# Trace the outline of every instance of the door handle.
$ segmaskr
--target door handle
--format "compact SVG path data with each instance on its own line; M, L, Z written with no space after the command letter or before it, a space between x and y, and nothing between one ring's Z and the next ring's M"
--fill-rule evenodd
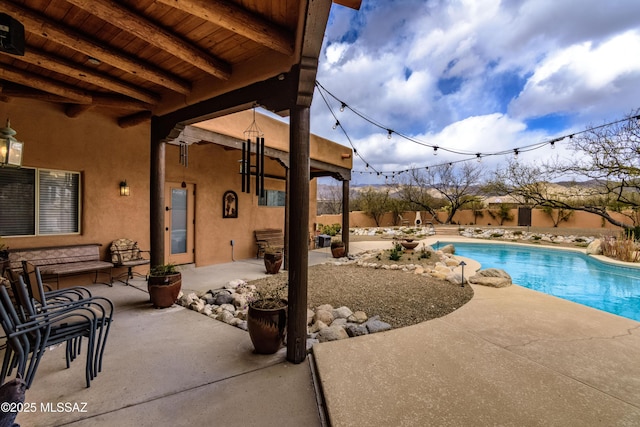
M165 208L166 211L170 211L171 209L171 207L167 206Z
M165 231L169 231L169 228L167 227L166 226Z

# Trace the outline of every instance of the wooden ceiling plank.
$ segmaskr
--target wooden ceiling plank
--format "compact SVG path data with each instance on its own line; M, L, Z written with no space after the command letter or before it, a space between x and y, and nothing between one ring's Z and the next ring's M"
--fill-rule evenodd
M269 22L258 15L252 13L228 1L218 0L158 0L159 2L199 17L250 39L273 50L289 55L294 53L294 37L290 32Z
M140 111L142 112L135 113L128 116L122 117L118 119L118 125L122 128L126 128L134 126L151 120L152 115L151 111Z
M71 76L77 79L139 100L151 104L157 104L160 100L160 96L142 90L106 75L98 73L89 68L80 66L64 59L33 48L30 48L25 51L25 55L17 59L64 75Z
M25 72L24 70L16 71L4 68L0 68L0 79L6 80L26 86L34 88L56 95L63 97L78 103L89 104L92 102L92 97L85 92L49 79L33 74Z
M127 57L112 49L89 40L85 36L70 28L53 21L44 16L9 2L3 2L3 10L24 25L25 31L52 41L100 60L122 70L161 86L186 95L190 93L190 83L163 71L155 69L134 58Z
M120 28L152 44L206 72L218 78L226 80L231 76L231 68L229 64L215 57L183 40L176 37L165 29L136 14L113 1L105 0L101 1L89 0L66 0L70 3L94 15L107 22L114 23Z
M2 89L1 94L10 98L15 98L32 99L46 102L61 103L73 102L70 99L31 88L20 86L9 86L5 84Z

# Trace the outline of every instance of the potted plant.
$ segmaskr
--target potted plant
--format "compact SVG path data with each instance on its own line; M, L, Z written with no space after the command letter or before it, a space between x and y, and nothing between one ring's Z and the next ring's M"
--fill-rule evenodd
M264 283L257 287L252 296L249 303L247 319L247 328L256 353L263 354L272 354L278 351L283 344L286 331L287 315L287 284Z
M267 248L266 247L263 259L264 261L266 272L268 274L277 274L281 267L283 260L283 253L281 249Z
M335 258L340 258L345 256L346 251L344 242L339 240L332 240L330 247L331 247L332 256Z
M171 307L177 299L181 288L181 273L177 270L175 265L170 263L152 267L149 273L148 282L148 289L151 301L156 308L162 308Z

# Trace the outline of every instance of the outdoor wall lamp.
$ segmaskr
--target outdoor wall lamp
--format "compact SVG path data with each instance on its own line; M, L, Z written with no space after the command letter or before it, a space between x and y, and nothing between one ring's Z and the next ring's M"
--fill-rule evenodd
M9 119L7 119L6 127L0 129L0 165L5 166L7 165L20 167L22 164L23 143L18 141L14 137L16 131L11 128Z
M129 196L130 194L130 188L127 183L126 180L120 182L120 195L123 196Z

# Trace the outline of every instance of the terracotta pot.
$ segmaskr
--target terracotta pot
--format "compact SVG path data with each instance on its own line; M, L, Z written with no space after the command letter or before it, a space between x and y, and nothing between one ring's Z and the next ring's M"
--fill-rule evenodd
M151 301L156 308L164 308L171 307L177 299L181 288L181 273L175 273L175 274L164 276L149 276L148 281L148 289Z
M335 258L340 258L345 256L346 251L345 246L336 246L338 247L333 247L331 248L332 256Z
M249 305L247 323L248 331L256 353L263 354L272 354L278 351L283 343L286 331L287 315L287 302L282 299L280 307L271 309L259 308L253 303Z
M272 252L270 253L268 252L264 254L264 262L267 275L268 274L277 274L281 267L283 260L283 256L282 252Z

